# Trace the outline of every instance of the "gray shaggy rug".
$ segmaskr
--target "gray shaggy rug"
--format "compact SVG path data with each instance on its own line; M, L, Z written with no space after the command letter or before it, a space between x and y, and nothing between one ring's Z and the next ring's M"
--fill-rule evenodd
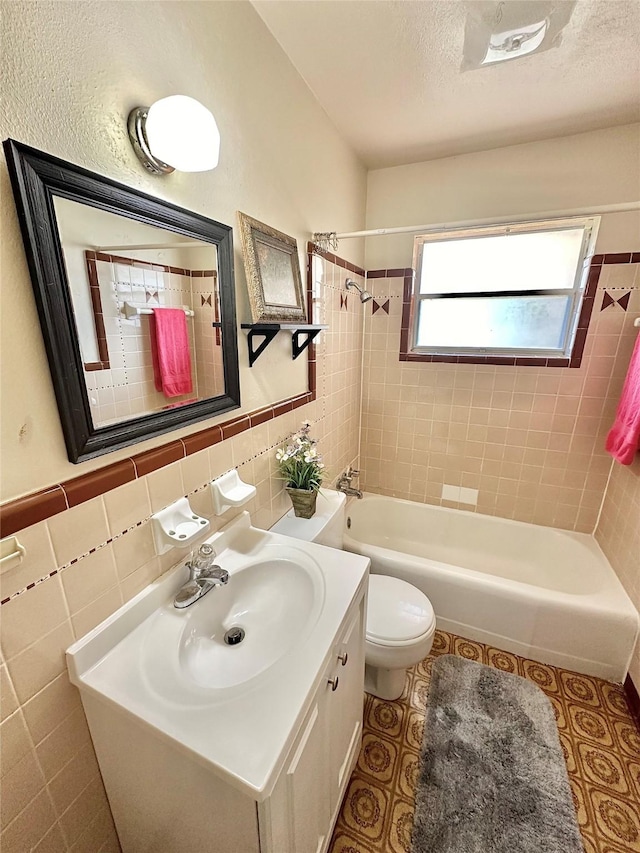
M526 680L462 658L446 655L437 659L433 665L425 726L412 841L412 853L584 853L552 706L540 689Z

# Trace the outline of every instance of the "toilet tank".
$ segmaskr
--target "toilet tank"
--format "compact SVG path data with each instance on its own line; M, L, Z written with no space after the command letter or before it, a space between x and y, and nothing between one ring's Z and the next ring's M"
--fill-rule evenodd
M317 499L315 515L310 519L306 519L295 517L293 509L271 527L271 531L277 533L339 549L342 549L344 532L346 496L341 492L325 489L320 489Z

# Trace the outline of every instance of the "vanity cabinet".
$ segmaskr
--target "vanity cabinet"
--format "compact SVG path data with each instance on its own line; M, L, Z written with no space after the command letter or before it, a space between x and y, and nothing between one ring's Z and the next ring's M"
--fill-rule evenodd
M326 850L361 743L364 688L365 623L369 560L365 557L255 528L245 512L208 539L229 575L229 582L182 611L172 605L185 580L184 566L177 565L67 650L68 674L80 693L123 853L322 853ZM225 645L222 637L241 620L245 635L242 644Z
M267 789L253 793L223 773L192 749L140 722L137 716L122 712L113 701L105 702L95 669L92 689L81 683L82 699L123 853L325 853L361 743L364 690L364 651L367 577L364 573L323 657L305 700L276 760ZM272 733L268 722L246 734L247 750L256 751L255 743L267 745ZM206 736L212 739L227 739L231 733L220 727L219 717L212 714ZM257 712L266 721L270 710L253 694Z
M323 853L328 847L344 793L359 752L361 741L364 691L364 651L365 599L363 593L348 613L345 626L336 639L317 690L271 796L259 806L261 853Z

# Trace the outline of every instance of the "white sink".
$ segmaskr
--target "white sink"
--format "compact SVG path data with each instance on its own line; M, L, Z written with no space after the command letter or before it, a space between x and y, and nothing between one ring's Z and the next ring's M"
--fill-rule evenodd
M194 604L179 612L170 600L148 620L141 650L143 671L150 687L157 693L173 700L178 684L182 692L187 685L215 690L237 687L259 676L305 641L318 619L324 603L324 578L319 564L293 544L286 549L266 543L261 550L259 558L246 561L246 556L227 553L218 559L230 573L228 585L216 587ZM241 628L245 638L237 645L225 644L225 635L231 628Z
M112 708L131 717L177 747L213 767L222 778L261 801L268 796L278 774L289 739L330 657L336 655L331 646L354 594L366 583L369 562L367 558L253 528L246 512L208 539L217 552L216 562L230 573L227 585L217 587L182 611L173 606L174 595L188 577L183 563L153 583L66 652L71 681L80 688L89 720L95 708ZM235 626L245 630L244 640L236 645L226 645L223 635Z

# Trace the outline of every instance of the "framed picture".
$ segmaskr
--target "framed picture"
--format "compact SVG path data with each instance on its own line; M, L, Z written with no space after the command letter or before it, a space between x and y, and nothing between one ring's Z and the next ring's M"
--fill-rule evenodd
M253 323L295 322L307 323L307 313L301 278L296 240L269 226L238 211L238 216L244 254L244 261Z

